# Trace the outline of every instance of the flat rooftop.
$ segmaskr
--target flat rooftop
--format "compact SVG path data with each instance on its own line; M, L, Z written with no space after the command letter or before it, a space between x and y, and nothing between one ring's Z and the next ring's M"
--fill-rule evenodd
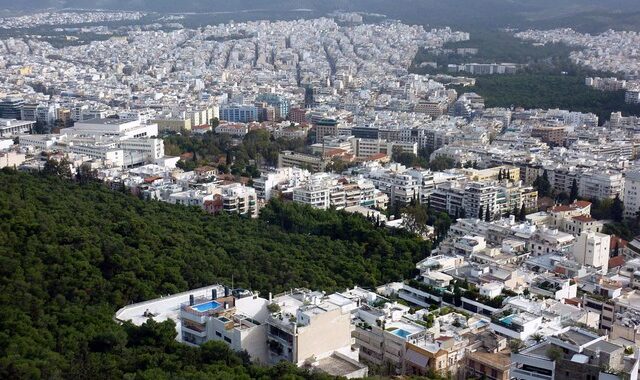
M170 319L176 321L176 330L178 333L178 341L180 336L180 331L181 325L179 317L179 313L181 304L189 302L190 295L194 295L195 298L204 297L211 297L211 289L216 289L219 294L224 294L224 288L218 284L205 287L166 296L151 300L125 306L116 312L115 319L122 321L129 321L138 326L143 325L151 316L156 321L161 322Z
M579 330L570 329L562 333L557 336L558 339L580 346L584 345L598 338L594 337L586 333Z
M331 376L335 376L342 377L349 375L363 368L357 365L353 362L342 358L336 355L332 355L318 361L316 368L320 371L325 373Z
M106 118L93 118L95 119L91 119L78 122L78 123L83 124L92 124L113 125L119 125L128 123L134 121L136 121L136 119L126 119Z

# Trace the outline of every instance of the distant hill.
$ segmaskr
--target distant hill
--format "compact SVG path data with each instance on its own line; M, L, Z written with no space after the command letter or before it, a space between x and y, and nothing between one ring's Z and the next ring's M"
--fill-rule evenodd
M588 31L595 31L594 28L605 29L618 25L617 18L624 18L623 27L637 29L640 24L637 17L633 18L625 16L634 12L640 12L640 2L636 0L492 0L361 0L242 0L238 1L214 0L193 0L182 2L162 0L24 0L19 2L4 0L0 0L0 8L31 10L32 9L54 7L71 7L138 10L162 12L234 12L250 10L259 10L257 17L261 14L265 18L277 18L277 14L295 9L310 9L322 13L330 12L338 9L379 13L411 23L435 25L446 25L476 27L538 27L576 26Z

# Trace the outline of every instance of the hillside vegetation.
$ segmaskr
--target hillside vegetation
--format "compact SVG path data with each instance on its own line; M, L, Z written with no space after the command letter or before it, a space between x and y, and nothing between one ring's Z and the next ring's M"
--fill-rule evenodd
M280 377L276 371L306 377L311 375L286 366L269 369L250 366L224 346L209 344L207 350L189 348L174 342L175 329L170 322L149 324L141 328L117 325L112 319L116 310L126 304L217 282L230 284L232 275L236 285L262 291L278 292L294 287L334 290L356 285L370 286L412 275L415 262L429 253L430 245L411 235L396 234L374 226L362 217L334 211L320 211L275 201L266 208L260 221L226 215L210 216L198 209L140 200L130 195L113 192L98 184L80 185L57 178L14 173L5 170L0 173L0 273L0 378L217 378Z

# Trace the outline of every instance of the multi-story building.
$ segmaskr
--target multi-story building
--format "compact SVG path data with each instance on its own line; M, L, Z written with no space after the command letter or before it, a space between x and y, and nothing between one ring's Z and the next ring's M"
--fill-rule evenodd
M216 134L226 134L230 135L234 137L238 137L240 138L246 135L249 131L249 127L247 124L237 123L220 123L215 129Z
M265 103L274 108L275 112L275 119L282 119L286 118L289 114L290 108L290 101L286 98L280 94L268 93L259 94L256 98L256 101Z
M340 177L326 173L318 173L311 176L308 182L293 190L293 200L296 202L310 205L316 208L325 209L332 207L338 209L343 209L347 207L358 206L371 207L376 205L375 187L371 181L364 179L359 179L352 181L344 177Z
M558 146L562 146L567 136L567 128L564 126L555 126L537 125L532 128L531 132L531 136L539 138L543 141L551 145Z
M0 100L0 119L12 119L21 120L21 109L24 104L24 99L19 97L8 97Z
M581 174L578 181L579 189L579 194L582 198L589 199L612 199L619 195L621 199L623 199L624 193L624 178L622 174L618 172L591 170Z
M496 187L489 183L483 182L469 182L465 188L462 206L466 215L471 217L476 216L482 218L488 216L490 221L500 217L500 211L498 207L497 200L498 191Z
M224 105L220 107L220 120L232 122L236 122L247 123L259 120L258 113L258 107L251 105L239 105Z
M181 304L179 311L181 340L187 344L200 345L208 341L223 341L236 351L246 351L254 362L267 363L268 357L266 348L266 326L261 323L268 313L266 308L267 300L245 291L235 292L235 296L228 287L217 286L209 290L210 294L196 291L189 295L189 301Z
M579 328L570 327L564 329L557 335L549 337L547 341L534 345L516 353L511 353L511 379L523 380L582 379L619 378L617 377L601 377L606 375L603 368L610 372L624 370L624 347L607 341L607 335L601 336Z
M636 170L625 172L624 183L624 214L625 218L633 219L638 217L640 212L640 171Z
M259 199L269 200L276 193L278 187L283 190L287 188L295 188L300 186L307 181L310 175L310 171L294 167L285 167L269 172L262 172L259 178L254 179L253 186Z
M417 154L417 143L413 142L391 142L381 139L367 139L356 138L351 139L352 149L357 158L367 158L381 153L390 156L395 152Z
M30 133L35 125L35 121L27 121L12 119L6 119L0 118L0 137L4 137L26 133Z
M317 156L289 151L283 151L279 154L278 161L278 168L292 167L296 167L309 170L315 172L321 172L325 170L330 160Z
M259 207L255 189L243 185L239 183L233 183L228 185L224 185L220 187L220 195L222 199L222 210L228 213L232 213L236 214L245 215L252 217L257 217L259 212Z
M352 343L351 334L353 330L351 322L351 311L356 308L355 302L345 297L334 295L327 297L319 292L311 292L302 289L274 297L272 303L272 312L266 320L268 356L268 362L274 364L284 360L301 366L308 361L315 361L330 357L335 354L357 360L358 351L353 351L351 347Z
M610 235L603 234L598 232L588 231L584 231L578 236L573 248L573 255L576 261L581 264L597 268L603 273L607 273L610 254Z

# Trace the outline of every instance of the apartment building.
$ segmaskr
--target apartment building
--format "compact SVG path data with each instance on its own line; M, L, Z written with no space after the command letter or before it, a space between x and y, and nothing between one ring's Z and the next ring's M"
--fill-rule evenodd
M368 139L354 138L351 139L352 149L357 158L365 158L380 154L385 154L391 156L394 152L418 154L417 143L416 142L391 142L381 139Z
M585 330L573 327L569 327L562 330L559 334L549 337L547 341L537 344L519 352L511 354L511 379L526 380L544 380L595 379L606 378L603 368L615 371L620 371L624 369L624 347L607 341L607 336L600 336Z
M610 235L600 233L591 231L583 231L577 238L573 248L573 255L576 261L581 264L600 269L601 273L606 274L608 270L608 263L610 255Z
M323 172L330 161L321 157L317 156L294 152L292 151L283 151L279 154L278 161L278 168L295 167L307 169L313 172Z
M638 217L640 212L640 171L635 170L625 172L624 181L624 214L625 218L633 219Z
M220 195L222 199L222 210L228 213L236 213L242 215L246 215L254 218L258 216L259 210L259 206L256 191L252 188L239 183L232 183L232 184L220 186Z
M271 197L275 195L278 189L285 190L291 188L299 187L308 180L311 174L308 170L306 170L294 167L287 167L268 172L262 172L260 177L255 179L254 180L253 186L259 199L263 199L268 201Z
M241 105L233 104L231 105L225 105L221 106L219 111L220 115L220 120L231 122L239 123L247 123L259 120L258 107L251 105Z
M557 126L537 125L532 128L531 132L531 136L539 138L543 141L553 146L563 146L567 135L567 128L564 126Z
M254 362L266 364L268 359L266 347L266 326L259 322L266 319L268 312L266 308L267 300L259 297L248 291L236 291L234 295L229 288L220 286L210 289L211 294L198 296L194 294L189 294L189 301L181 304L179 313L180 325L180 339L187 344L200 345L208 341L222 341L226 343L234 350L239 352L246 351Z
M294 363L299 366L329 358L350 360L352 364L357 362L358 352L351 349L352 341L351 334L353 330L351 322L351 311L357 307L353 300L336 294L327 297L323 293L304 290L296 290L274 297L270 303L272 311L265 321L267 330L268 363L275 364L283 360ZM366 367L361 365L357 368L357 372L365 372L362 376L366 376Z
M320 209L327 209L331 207L338 209L342 209L355 206L372 207L377 206L376 201L375 187L371 181L364 179L350 179L326 173L318 173L311 176L308 182L293 190L293 201L300 203L307 204Z

